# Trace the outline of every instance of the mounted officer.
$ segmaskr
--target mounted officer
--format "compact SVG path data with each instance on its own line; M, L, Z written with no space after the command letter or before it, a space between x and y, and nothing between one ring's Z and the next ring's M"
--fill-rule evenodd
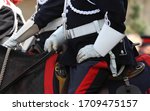
M64 13L62 14L65 22L63 26L58 29L46 40L44 48L45 50L50 52L53 50L58 50L59 47L65 44L67 47L66 51L60 55L58 60L60 64L64 65L69 68L69 85L67 93L98 93L101 88L111 72L113 77L117 77L122 71L126 67L134 67L136 64L134 57L135 56L133 52L132 45L124 34L125 30L125 25L124 23L126 18L127 4L127 0L66 0L64 8Z
M17 6L14 5L17 3L19 3L20 0L0 0L0 44L1 44L7 40L11 35L17 31L18 31L18 30L23 24L25 22L23 17L22 12Z
M31 38L25 42L22 50L25 51L29 48L31 42L32 43L35 39L31 36L38 34L37 37L38 38L40 38L40 41L38 43L43 49L44 42L46 38L47 37L62 24L62 20L60 19L61 15L61 14L63 10L62 8L64 4L64 0L37 0L37 9L35 13L27 21L19 31L13 36L3 44L4 46L12 48L17 46L20 43L24 41L29 38Z

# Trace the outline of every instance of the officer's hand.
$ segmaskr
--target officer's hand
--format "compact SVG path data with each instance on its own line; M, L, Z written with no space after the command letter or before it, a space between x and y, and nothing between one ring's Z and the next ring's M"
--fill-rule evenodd
M44 50L50 52L53 50L57 51L58 47L62 45L65 41L64 32L63 31L63 27L62 26L58 28L46 41L44 46Z
M54 50L56 51L58 48L59 43L56 37L54 36L56 35L53 35L49 37L46 41L44 45L44 50L50 52Z
M100 57L100 54L94 49L93 45L86 45L86 46L80 49L77 55L77 59L76 57L78 63L80 63L87 59L91 58Z
M15 42L15 39L11 38L10 37L7 41L2 44L2 46L9 48L13 48L12 49L16 48L18 44L16 40Z

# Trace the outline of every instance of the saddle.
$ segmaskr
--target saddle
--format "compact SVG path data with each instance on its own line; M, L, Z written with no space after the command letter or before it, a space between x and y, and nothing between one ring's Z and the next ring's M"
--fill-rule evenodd
M137 63L136 67L132 68L125 68L121 75L117 77L114 77L110 76L110 79L113 80L123 80L124 77L128 77L129 79L134 77L140 74L141 74L141 73L144 69L145 68L145 64L142 62L137 62Z
M55 72L54 72L56 76L56 77L59 81L59 92L60 94L64 93L65 87L67 83L66 82L68 73L67 75L67 71L64 65L60 64L57 62L55 65Z

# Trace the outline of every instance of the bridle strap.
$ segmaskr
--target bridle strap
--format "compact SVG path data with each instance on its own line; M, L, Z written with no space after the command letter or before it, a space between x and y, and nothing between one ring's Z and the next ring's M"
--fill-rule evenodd
M0 86L1 86L3 79L6 69L6 68L8 61L11 50L11 48L7 48L7 49L4 60L2 66L0 74Z
M43 56L45 57L43 57L35 63L28 68L17 77L16 78L16 79L11 82L6 86L4 88L0 87L3 89L0 89L0 93L6 92L4 91L6 90L11 86L13 85L18 81L24 77L30 75L25 73L27 73L32 69L34 69L36 67L42 62L46 60L51 56L56 53L54 52L56 51L53 51L49 53L46 52L44 52L44 54L47 53L47 54Z

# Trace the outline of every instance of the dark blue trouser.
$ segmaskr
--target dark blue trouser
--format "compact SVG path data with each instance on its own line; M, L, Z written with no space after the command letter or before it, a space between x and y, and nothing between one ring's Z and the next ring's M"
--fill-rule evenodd
M71 67L70 70L69 84L68 89L68 93L70 94L74 93L79 94L89 93L91 94L98 93L106 80L107 79L110 72L108 69L108 64L104 61L87 61L80 64L78 64L74 67Z
M77 94L81 94L90 93L90 94L99 93L100 90L103 86L105 81L107 81L107 79L110 73L107 62L103 61L87 61L72 67L70 67L69 78L66 82L68 84L64 85L68 87L65 87L63 93L73 94L73 93ZM49 94L55 93L59 93L58 89L59 89L58 81L55 76L54 71L54 69L53 71L55 65L55 61L56 57L54 56L55 57L51 57L48 61L48 66L46 67L45 82L45 93L51 93Z

